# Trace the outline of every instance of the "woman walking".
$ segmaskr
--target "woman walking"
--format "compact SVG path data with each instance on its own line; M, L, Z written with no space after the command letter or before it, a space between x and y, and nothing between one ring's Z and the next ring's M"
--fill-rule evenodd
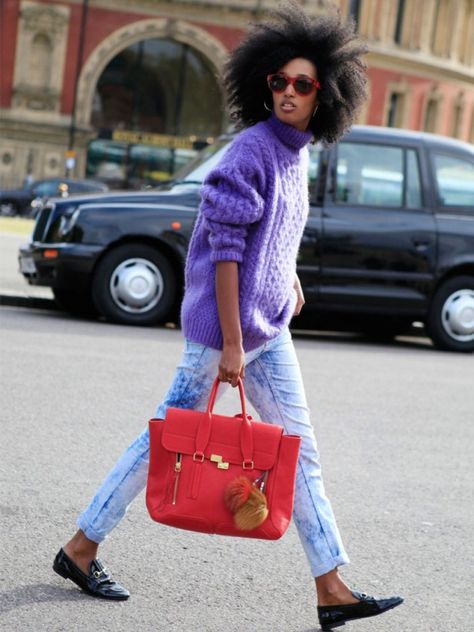
M245 392L261 418L283 425L285 432L302 438L295 488L294 519L316 586L319 621L326 630L351 620L380 614L402 603L402 598L376 599L350 589L338 574L338 567L349 562L323 483L318 451L307 405L300 371L288 326L292 316L299 313L305 301L296 272L296 258L308 211L307 170L309 141L335 142L349 126L365 96L365 69L360 57L366 50L355 38L353 28L334 16L312 21L294 4L289 4L269 22L253 28L228 61L224 80L234 118L243 128L217 167L209 174L202 189L202 201L188 252L181 326L185 337L184 354L170 388L154 416L165 419L167 407L205 410L214 377L235 387L240 376L244 380ZM148 429L144 431L121 457L78 520L78 531L56 556L53 569L95 597L119 600L128 599L130 593L114 581L97 557L98 547L124 515L129 504L146 485L149 449Z

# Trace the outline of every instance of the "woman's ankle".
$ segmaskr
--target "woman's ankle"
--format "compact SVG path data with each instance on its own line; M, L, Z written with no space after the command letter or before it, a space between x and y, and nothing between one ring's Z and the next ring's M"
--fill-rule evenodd
M315 578L318 604L321 605L334 605L341 604L356 603L357 601L352 594L351 590L338 574L337 568L336 568L322 576Z
M63 549L67 556L76 561L85 562L89 562L96 558L99 545L95 542L86 537L80 529L66 544Z

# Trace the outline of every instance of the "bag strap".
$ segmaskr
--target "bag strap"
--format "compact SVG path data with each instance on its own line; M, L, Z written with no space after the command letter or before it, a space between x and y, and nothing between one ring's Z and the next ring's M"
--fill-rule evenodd
M217 395L218 390L221 382L217 377L214 382L211 390L208 404L206 413L212 414L214 407ZM239 376L238 381L239 394L241 402L242 413L243 417L247 417L246 411L246 407L245 396L243 385L241 378Z
M194 456L195 460L204 460L204 451L209 442L212 425L212 418L213 410L217 394L220 384L220 380L216 378L212 387L206 412L200 423L196 437L196 448ZM242 381L239 377L238 383L242 412L242 418L240 434L240 441L243 460L243 469L253 469L253 437L251 424L246 412L245 395Z

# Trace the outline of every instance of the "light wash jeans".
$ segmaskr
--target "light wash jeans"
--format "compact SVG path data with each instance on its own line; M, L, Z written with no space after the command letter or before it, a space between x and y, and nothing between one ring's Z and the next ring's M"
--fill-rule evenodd
M244 384L246 396L263 420L276 423L284 427L286 433L301 436L301 447L297 472L293 518L313 575L317 577L349 561L343 546L330 503L325 494L316 442L308 411L301 375L290 332L286 330L276 338L246 354L245 377ZM78 526L88 538L99 544L123 517L129 504L146 485L149 456L149 438L147 428L129 447L115 465L78 521ZM182 362L178 367L172 384L164 400L157 409L154 417L165 418L167 408L172 407L205 410L212 384L217 374L221 351L196 343L186 341ZM219 393L230 386L222 384Z

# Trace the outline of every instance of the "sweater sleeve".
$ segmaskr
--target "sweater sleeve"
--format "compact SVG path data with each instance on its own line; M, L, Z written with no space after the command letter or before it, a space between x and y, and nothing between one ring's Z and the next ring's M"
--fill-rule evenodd
M259 220L263 214L264 204L262 194L264 183L264 172L255 147L249 143L238 143L234 141L235 146L231 147L219 165L209 173L201 191L202 197L201 210L211 249L211 261L242 261L245 248L248 227Z

